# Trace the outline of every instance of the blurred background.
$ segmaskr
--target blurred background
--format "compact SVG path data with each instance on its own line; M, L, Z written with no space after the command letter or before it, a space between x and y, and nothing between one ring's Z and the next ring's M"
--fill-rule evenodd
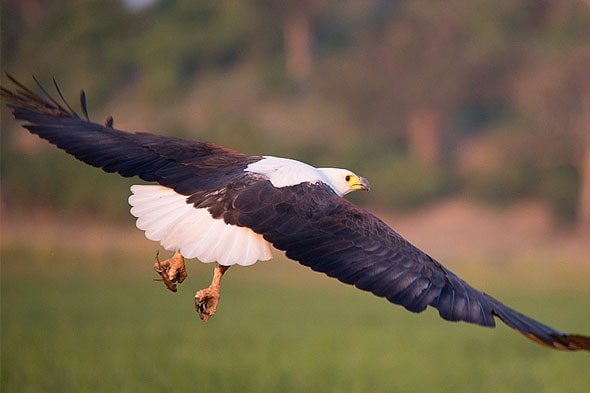
M504 204L530 198L542 201L555 219L567 227L590 228L590 7L587 1L461 1L439 3L428 1L245 1L237 3L179 0L84 0L80 1L6 0L2 1L2 68L29 83L31 73L48 86L55 77L67 98L76 104L79 89L85 89L96 121L113 114L117 127L214 141L253 154L286 155L320 165L340 164L367 175L375 186L362 200L385 209L417 208L458 193L488 204ZM16 185L27 165L39 165L49 146L19 130L8 116L3 116L3 204L43 203L51 207L82 209L90 204L81 196L55 195L58 182L47 173L45 184ZM63 192L79 193L75 179L67 179L74 184ZM14 161L15 156L38 164ZM110 203L93 209L112 209Z
M574 304L590 303L590 69L590 2L586 0L450 1L321 0L252 0L237 2L179 0L1 0L2 68L32 87L32 74L50 88L54 77L65 96L75 108L80 89L86 90L91 118L101 123L111 114L116 128L207 140L249 153L292 157L317 166L339 166L352 169L371 180L371 193L350 196L354 202L376 212L411 241L480 286L499 289L509 297L523 285L538 298L558 298L572 308L571 324L588 333L588 312L577 319ZM90 169L23 130L2 107L1 203L2 221L3 356L19 364L41 362L33 348L28 362L6 349L5 340L28 341L16 333L31 321L25 318L6 326L11 310L23 309L4 299L16 299L23 286L13 286L5 280L28 281L31 274L58 287L78 275L102 286L114 269L133 275L151 265L155 246L136 231L126 201L132 181ZM284 369L267 385L248 385L254 390L291 386L329 391L322 383L307 386ZM549 385L530 373L524 380L515 375L521 389L541 391ZM15 370L2 361L4 387L34 378L30 373L6 380ZM485 391L476 381L466 382L460 378L452 391ZM287 281L306 286L314 278L288 269ZM52 268L56 256L70 268L64 278ZM224 385L209 374L209 387L222 392ZM339 294L340 287L318 277L318 282ZM64 379L54 389L71 388L74 379ZM393 385L375 383L373 391L387 391ZM123 269L130 252L138 262ZM371 390L361 382L353 391ZM94 262L78 267L80 257ZM284 279L281 272L264 273ZM252 275L247 282L262 283ZM40 383L43 391L54 385ZM202 270L204 284L209 272Z

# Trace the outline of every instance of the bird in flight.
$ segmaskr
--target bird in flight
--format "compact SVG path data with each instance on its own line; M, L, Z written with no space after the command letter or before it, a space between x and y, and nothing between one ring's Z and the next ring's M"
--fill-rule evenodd
M1 87L1 93L16 119L24 122L23 127L87 164L128 177L136 177L157 184L132 186L129 201L138 228L144 231L147 238L159 242L164 249L175 252L172 257L161 262L157 260L154 267L170 290L176 291L176 285L186 278L184 258L196 258L205 263L216 263L210 287L195 292L195 307L202 320L207 321L216 311L220 295L220 285L223 274L234 264L246 266L272 257L271 247L284 251L287 257L311 268L418 313L430 306L437 309L442 319L495 327L495 316L526 337L546 347L564 350L590 350L590 337L559 331L518 312L471 286L437 261L410 243L380 219L342 197L355 190L369 191L369 181L349 170L336 168L317 168L295 160L270 156L250 156L209 142L193 141L144 133L132 133L115 129L111 117L102 125L89 120L84 91L80 97L82 116L75 112L65 99L54 80L57 97L52 97L35 78L40 92L35 93L6 73L7 78L16 86L12 89Z

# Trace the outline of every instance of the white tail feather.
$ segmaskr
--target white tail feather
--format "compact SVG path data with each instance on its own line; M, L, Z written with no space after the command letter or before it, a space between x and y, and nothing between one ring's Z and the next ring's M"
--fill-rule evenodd
M207 209L197 208L186 202L187 197L179 194L169 188L157 185L135 185L131 187L132 194L129 198L129 202L132 207L131 214L137 218L136 225L139 229L144 230L147 238L158 242L167 250L179 250L185 258L197 258L203 262L216 262L227 266L235 264L244 265L254 264L258 260L267 260L271 258L270 245L261 235L255 233L248 228L226 224L222 219L213 219Z

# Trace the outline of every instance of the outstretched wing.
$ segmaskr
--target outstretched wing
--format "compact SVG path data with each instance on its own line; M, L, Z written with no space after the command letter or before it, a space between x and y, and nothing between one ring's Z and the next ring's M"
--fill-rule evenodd
M261 182L241 193L233 204L239 212L237 224L249 227L262 235L278 249L286 251L287 256L313 269L403 306L411 312L421 312L429 306L436 308L442 318L452 321L464 321L485 326L495 326L495 316L530 339L548 347L571 350L590 349L590 337L566 334L538 322L513 310L491 297L473 288L435 260L411 244L382 221L368 212L337 196L326 185L303 183L295 186L276 189L268 183Z
M38 84L47 97L40 97L8 75L6 76L19 87L15 92L1 87L1 95L7 98L15 118L26 122L25 128L89 165L101 168L107 172L115 172L126 177L137 176L146 181L154 181L171 188L182 195L190 195L199 192L216 190L230 180L243 175L248 164L258 161L262 157L252 157L212 143L192 141L144 133L130 133L112 128L112 117L103 125L92 122L88 119L84 92L81 96L81 106L85 118L80 117L63 99L63 105L44 91L42 86ZM61 98L60 90L55 84L57 92Z

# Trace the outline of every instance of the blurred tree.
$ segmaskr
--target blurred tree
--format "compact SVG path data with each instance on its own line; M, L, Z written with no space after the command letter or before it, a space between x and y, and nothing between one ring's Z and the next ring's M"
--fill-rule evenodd
M132 47L130 32L136 27L120 0L57 0L50 2L42 1L34 4L40 5L42 12L33 12L38 21L31 25L25 22L31 18L26 1L16 12L2 13L2 24L8 29L2 33L14 38L8 47L3 45L3 59L9 60L2 65L18 75L35 75L41 80L49 80L53 77L60 81L63 88L75 90L83 86L94 91L93 98L105 99L113 80L119 81L120 76L129 60L127 55ZM87 74L92 74L93 78L88 78Z
M586 175L582 165L584 138L588 133L582 102L588 94L584 81L590 67L587 58L590 26L587 2L554 0L532 1L478 1L453 0L443 3L417 0L412 2L400 2L388 8L381 8L383 18L377 23L367 15L366 23L359 29L349 50L323 62L325 68L320 71L324 93L329 97L339 99L359 122L365 131L387 143L405 142L410 156L427 167L435 167L453 161L452 152L469 136L503 129L519 141L510 149L521 148L513 163L521 168L515 170L526 184L525 188L543 195L542 178L538 171L549 170L547 162L557 154L575 157L575 167L579 169L581 185L568 188L581 191L578 209L558 209L586 214L589 197L584 195ZM532 151L528 146L548 133L558 134L562 138L559 143L533 143L540 150ZM521 187L516 187L514 197L518 197ZM524 138L529 138L530 143L519 143ZM578 153L571 155L574 144ZM566 165L573 160L562 160L562 164ZM560 197L560 203L570 203ZM503 177L493 174L497 181ZM511 183L515 179L504 176Z
M587 228L590 224L590 216L588 209L590 194L588 190L590 179L587 160L590 155L590 123L588 114L590 110L590 46L586 48L576 46L570 50L551 56L544 55L522 69L520 75L515 80L514 94L515 102L524 118L528 122L532 138L551 141L543 145L543 150L537 157L538 164L545 167L554 167L564 163L573 165L579 173L578 218L579 225Z
M137 38L137 66L141 71L143 86L148 95L170 97L185 89L199 76L208 69L231 66L246 53L254 40L253 34L256 24L256 16L247 2L232 3L185 0L165 0L146 10L142 18L142 35Z
M543 8L536 7L535 20L539 33L531 43L527 58L513 80L512 98L533 138L551 141L542 145L543 149L537 152L537 162L541 167L554 167L565 164L574 166L578 171L577 206L574 210L577 215L578 226L586 230L590 230L590 157L590 93L590 4L582 2L547 1L543 2Z
M502 80L510 71L509 65L516 57L516 48L505 44L511 41L511 33L503 28L516 7L481 1L475 3L458 0L443 3L419 0L411 2L401 2L391 7L383 9L379 23L373 23L373 19L367 13L367 23L353 44L355 50L339 61L355 62L349 66L329 62L323 76L327 78L326 95L336 89L335 96L343 99L357 119L385 141L404 137L411 156L424 165L432 167L439 165L448 152L448 141L454 139L456 117L466 104L476 100L496 103L504 91Z
M586 232L590 232L590 142L586 142L586 146L584 155L582 158L580 167L581 173L581 183L579 201L579 224L582 231Z
M21 16L22 21L26 26L28 28L35 28L40 23L44 16L47 6L48 0L3 0L4 9L17 13Z
M315 14L330 1L328 0L304 0L300 1L284 0L259 0L256 2L268 21L277 18L282 22L283 44L283 50L285 66L285 70L288 80L296 86L303 86L307 84L311 75L314 55L314 23L313 19Z
M293 81L299 84L305 84L308 80L312 70L313 54L313 30L311 18L311 0L305 0L294 4L291 2L284 3L293 5L286 8L283 12L284 27L283 28L285 51L285 64L288 77Z

